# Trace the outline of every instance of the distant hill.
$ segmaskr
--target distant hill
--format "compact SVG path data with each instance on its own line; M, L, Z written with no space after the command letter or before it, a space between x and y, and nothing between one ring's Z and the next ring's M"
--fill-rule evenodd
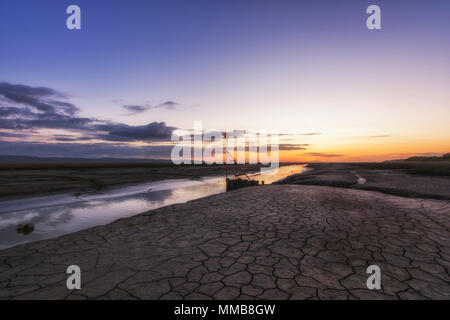
M404 160L406 161L450 161L450 153L447 153L440 157L431 157L419 156L411 157Z
M390 163L407 162L405 161L412 162L425 162L429 161L438 162L445 162L450 161L450 153L447 153L440 157L438 156L429 157L423 156L416 156L405 159L400 159L388 160L382 162L384 163Z
M81 158L59 157L39 157L16 155L0 155L0 163L153 163L170 162L170 160L164 159L147 159L125 158L111 158L107 157L103 158Z

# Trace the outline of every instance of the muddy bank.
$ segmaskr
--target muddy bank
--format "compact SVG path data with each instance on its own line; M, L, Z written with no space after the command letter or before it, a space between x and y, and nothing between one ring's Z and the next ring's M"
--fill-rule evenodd
M18 198L26 196L43 195L67 192L80 193L98 191L109 187L170 179L197 179L207 176L218 176L225 175L225 167L221 165L188 165L176 166L169 163L160 164L156 163L144 164L134 164L120 163L116 164L79 163L75 164L17 164L13 165L1 164L0 169L0 199L5 200ZM244 165L245 170L249 172L259 171L260 165Z
M384 193L408 197L425 198L446 200L450 200L450 176L442 176L435 174L434 166L427 168L420 164L416 165L410 164L403 166L399 163L395 164L356 164L334 163L316 163L308 165L309 170L301 174L288 177L280 182L282 184L292 184L313 185L342 187L355 189L379 191ZM432 175L425 174L433 171Z

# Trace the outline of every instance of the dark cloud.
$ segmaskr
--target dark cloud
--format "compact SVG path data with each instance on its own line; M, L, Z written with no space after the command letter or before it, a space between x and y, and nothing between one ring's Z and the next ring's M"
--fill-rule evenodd
M19 121L12 120L6 119L0 119L0 129L5 129L22 130L31 128L29 126L24 124Z
M307 144L280 144L279 146L279 150L287 151L300 150L306 150L311 145Z
M140 126L131 126L123 124L112 123L97 125L96 128L101 131L107 131L107 134L101 134L98 136L105 140L114 141L132 141L139 140L143 141L148 140L166 140L170 139L172 133L176 128L167 126L165 122L153 122L146 125Z
M146 125L134 126L91 118L77 116L79 109L71 103L64 101L68 96L50 88L10 84L3 82L0 86L0 129L24 130L28 129L62 129L74 131L88 136L84 139L102 139L108 141L117 141L121 142L158 140L169 139L174 128L168 126L163 122L153 122ZM172 108L178 103L171 101L167 101L159 105L150 108ZM139 112L148 107L128 106L129 111ZM58 141L72 141L81 140L84 138L75 138L61 137Z
M28 134L22 133L3 132L0 132L0 137L13 138L23 138L28 136Z
M6 83L6 82L0 83L0 94L7 101L11 103L24 105L35 108L37 110L44 113L60 113L68 115L73 115L80 110L75 105L57 99L66 99L67 95L50 88L44 87L34 87L23 85Z
M171 110L176 108L177 105L178 107L178 103L173 101L168 101L164 102L158 105L157 107L160 107L165 108Z
M311 152L309 153L304 153L304 155L320 157L340 157L344 155L332 154L316 152Z
M81 144L75 143L45 143L23 142L0 141L0 155L22 155L44 157L57 157L62 155L66 157L99 158L106 157L115 157L119 158L124 157L128 158L137 157L160 158L170 158L171 146L132 146L128 144L118 143L85 143Z
M68 137L56 136L52 136L53 140L57 141L66 142L71 142L84 141L88 141L94 139L91 137L87 137L89 136L83 137L74 137L66 136Z
M14 116L31 116L35 114L29 110L26 108L10 107L4 106L0 106L0 118L8 118Z
M53 116L38 117L37 119L27 120L18 120L15 122L31 129L32 128L37 129L41 128L54 129L63 129L79 131L91 131L95 130L94 125L97 121L95 119L87 118L74 117L62 116L55 115Z
M76 117L76 113L80 110L75 105L60 99L67 99L68 96L50 88L44 87L34 87L23 85L13 84L2 82L0 85L0 128L7 129L19 129L46 128L79 129L85 128L88 124L93 122L93 119Z
M149 110L156 109L164 109L171 110L175 109L178 104L177 102L171 101L166 101L164 102L154 106L146 105L123 105L123 108L129 111L129 115L134 115L142 113Z
M298 135L311 136L315 135L319 135L322 133L313 132L311 133L303 133Z
M124 108L132 114L136 114L141 113L147 110L148 110L149 107L145 106L133 105L124 105L123 108Z

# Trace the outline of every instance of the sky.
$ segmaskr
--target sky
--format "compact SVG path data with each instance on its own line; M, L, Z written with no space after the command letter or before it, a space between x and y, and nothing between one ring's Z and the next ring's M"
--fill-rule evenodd
M3 0L0 4L0 155L167 158L173 146L169 140L175 129L191 130L195 121L202 121L204 130L280 130L280 161L380 161L419 155L439 155L449 152L450 140L450 1L359 0L335 1L241 0L153 0L149 1L65 0L42 1ZM81 30L68 30L66 9L71 3L81 7ZM368 30L366 8L373 3L381 8L381 30Z

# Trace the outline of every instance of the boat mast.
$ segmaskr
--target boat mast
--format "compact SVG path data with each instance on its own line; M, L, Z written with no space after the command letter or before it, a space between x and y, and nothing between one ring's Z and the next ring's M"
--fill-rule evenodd
M228 169L227 156L227 152L228 152L226 149L225 154L225 164L226 176L226 180L228 180ZM226 132L226 130L224 135L225 137L225 142L227 138ZM224 157L224 154L223 155Z

